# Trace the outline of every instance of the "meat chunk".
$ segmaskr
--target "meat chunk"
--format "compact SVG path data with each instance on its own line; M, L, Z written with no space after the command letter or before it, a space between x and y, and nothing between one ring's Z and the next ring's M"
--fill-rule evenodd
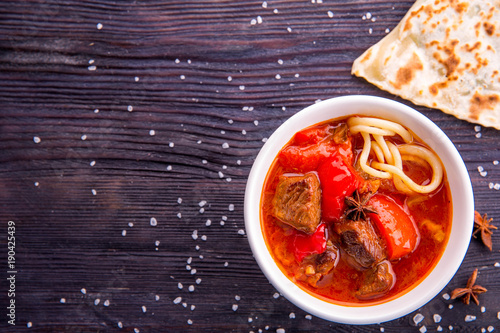
M321 195L320 184L316 173L308 173L304 175L283 175L279 177L279 182L272 202L273 206L272 212L275 217L281 221L295 228L308 234L314 233L321 221L321 205L320 207Z
M381 241L371 223L364 221L355 221L347 220L343 222L336 224L335 228L337 233L339 234L342 248L352 259L349 263L353 263L355 268L362 269L370 268L375 264L385 259L386 255Z
M330 273L336 266L339 260L340 256L339 249L330 241L328 241L326 251L320 254L315 254L308 257L302 262L299 268L298 272L296 276L297 280L306 282L313 287L317 287L318 282L326 275Z
M356 294L356 297L360 299L372 299L381 296L391 290L395 283L396 278L392 268L391 263L387 260L385 260L380 263L373 269L366 272L366 276L365 280L363 284Z

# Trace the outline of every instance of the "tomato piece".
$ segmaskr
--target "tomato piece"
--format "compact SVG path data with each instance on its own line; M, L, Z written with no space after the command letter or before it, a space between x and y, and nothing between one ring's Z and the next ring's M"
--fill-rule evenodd
M279 159L283 166L287 168L290 168L298 172L304 173L316 170L320 162L327 158L335 150L333 146L324 144L319 144L317 145L312 145L304 147L296 146L289 146L282 150L279 155Z
M317 170L321 185L322 193L322 217L325 222L339 221L346 207L345 200L345 196L350 196L363 180L356 172L351 164L347 162L348 158L340 153L336 153L320 164Z
M318 254L323 253L326 249L327 240L326 239L325 228L325 224L323 223L318 226L318 227L314 233L310 235L299 231L296 231L291 245L295 258L299 263L307 256L311 254Z
M417 227L410 215L394 200L386 195L376 194L367 203L376 210L378 214L370 214L370 218L373 222L386 242L387 246L389 260L393 260L401 258L410 253L417 247L420 239L420 235Z
M330 127L329 124L325 126L319 126L305 129L301 131L296 133L294 137L294 144L297 145L310 144L314 144L319 142L329 134L328 131Z

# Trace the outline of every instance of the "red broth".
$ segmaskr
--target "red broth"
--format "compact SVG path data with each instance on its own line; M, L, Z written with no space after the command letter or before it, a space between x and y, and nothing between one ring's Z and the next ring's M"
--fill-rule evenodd
M360 299L356 293L365 281L365 270L353 267L349 262L349 256L340 249L338 263L333 269L314 283L309 283L304 272L304 261L299 262L294 252L294 238L297 232L294 228L278 220L272 213L273 201L280 174L303 174L309 172L317 172L319 162L340 147L322 147L317 150L317 145L325 145L323 140L334 129L345 124L346 119L337 119L312 126L296 134L282 149L274 161L266 177L261 199L261 222L266 243L275 261L286 276L300 287L316 297L333 303L354 306L382 303L395 298L409 291L427 276L443 254L451 229L452 214L450 189L445 173L440 187L431 193L407 195L396 190L391 180L382 180L376 192L389 197L402 204L417 226L420 237L418 245L412 252L399 259L390 261L395 278L393 288L381 295L368 299ZM428 183L432 175L430 167L424 163L404 161L403 169L407 175L419 184ZM371 178L362 172L356 162L363 146L363 140L360 134L349 135L349 142L340 144L352 150L352 156L346 158L361 179ZM341 249L335 230L335 225L338 221L329 221L325 223L322 216L322 222L326 224L328 238ZM282 153L285 149L300 152L291 157ZM396 144L403 143L400 137L389 138ZM423 142L413 135L415 143L425 146ZM289 161L296 155L296 161ZM328 145L338 145L330 141ZM374 159L371 154L369 160Z

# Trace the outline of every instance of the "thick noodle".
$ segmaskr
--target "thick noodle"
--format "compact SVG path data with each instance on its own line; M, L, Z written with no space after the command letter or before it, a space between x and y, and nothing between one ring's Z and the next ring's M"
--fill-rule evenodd
M392 178L395 186L400 191L408 194L415 193L429 193L437 189L441 182L443 177L443 169L440 161L434 153L426 148L413 144L413 135L401 125L393 122L376 118L364 117L353 117L348 119L347 123L352 134L361 133L364 140L363 149L359 158L359 163L362 170L373 177L388 179ZM403 172L403 159L411 159L412 157L426 161L430 166L432 170L432 175L431 182L427 185L421 185L416 183ZM383 136L393 136L397 134L407 143L398 146L386 140ZM368 158L372 150L378 161L373 161L368 166ZM373 136L374 142L370 137Z

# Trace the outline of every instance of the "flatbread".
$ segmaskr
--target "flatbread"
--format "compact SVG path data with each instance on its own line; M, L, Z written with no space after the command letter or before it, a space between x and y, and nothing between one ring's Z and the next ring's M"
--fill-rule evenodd
M381 40L356 59L352 67L352 74L363 78L382 89L408 100L416 104L439 109L458 118L475 123L500 129L500 0L417 0L396 28Z

